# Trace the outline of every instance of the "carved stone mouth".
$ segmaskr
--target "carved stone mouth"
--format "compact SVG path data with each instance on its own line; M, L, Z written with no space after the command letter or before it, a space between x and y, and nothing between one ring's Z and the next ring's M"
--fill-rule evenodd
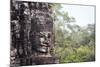
M40 47L37 49L39 52L43 52L43 53L47 52L47 47L43 46L44 47Z
M41 46L44 47L48 47L48 43L41 43Z

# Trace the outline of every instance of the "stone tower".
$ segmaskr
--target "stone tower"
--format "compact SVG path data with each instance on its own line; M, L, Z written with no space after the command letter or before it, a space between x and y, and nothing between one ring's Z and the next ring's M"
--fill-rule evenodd
M11 66L18 66L33 65L50 64L59 63L58 59L54 55L53 48L54 50L54 43L53 26L53 20L51 16L52 12L51 8L50 3L31 2L21 1L17 1L11 0Z

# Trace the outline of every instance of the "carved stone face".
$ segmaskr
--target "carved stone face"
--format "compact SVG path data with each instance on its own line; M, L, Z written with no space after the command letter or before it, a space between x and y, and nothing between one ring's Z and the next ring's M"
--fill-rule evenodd
M35 36L35 40L36 44L35 47L36 45L36 50L40 52L47 53L45 52L49 52L49 50L51 43L51 32L39 32L37 36Z
M31 25L31 29L32 33L31 31L31 35L30 39L31 37L31 42L34 50L36 50L38 52L44 53L48 53L50 50L50 48L52 44L52 35L51 37L52 33L53 25L53 21L50 15L50 14L47 9L48 8L48 4L42 3L44 4L38 3L36 5L38 8L35 9L34 13L34 17L32 18Z

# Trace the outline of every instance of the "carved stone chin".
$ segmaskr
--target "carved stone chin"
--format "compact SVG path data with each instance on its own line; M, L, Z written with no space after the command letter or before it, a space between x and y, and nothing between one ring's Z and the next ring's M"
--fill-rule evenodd
M45 53L48 52L47 49L47 47L40 47L42 48L37 48L38 51L41 52Z

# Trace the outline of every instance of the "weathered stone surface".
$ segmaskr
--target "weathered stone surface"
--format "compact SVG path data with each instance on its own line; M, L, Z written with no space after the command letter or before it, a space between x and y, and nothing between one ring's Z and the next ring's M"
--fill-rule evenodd
M36 65L40 65L49 64L55 64L59 63L59 61L57 57L47 57L43 56L45 57L35 57L35 59L33 59L33 63L34 61Z
M51 11L50 13L50 8L48 8L49 4L47 3L30 2L21 1L17 1L11 0L11 49L13 48L13 50L11 50L11 67L12 66L16 65L15 66L19 65L17 66L30 65L45 64L49 64L58 63L58 59L52 55L53 51L54 44L53 43L53 21L51 15L50 17ZM15 2L12 2L13 1Z

